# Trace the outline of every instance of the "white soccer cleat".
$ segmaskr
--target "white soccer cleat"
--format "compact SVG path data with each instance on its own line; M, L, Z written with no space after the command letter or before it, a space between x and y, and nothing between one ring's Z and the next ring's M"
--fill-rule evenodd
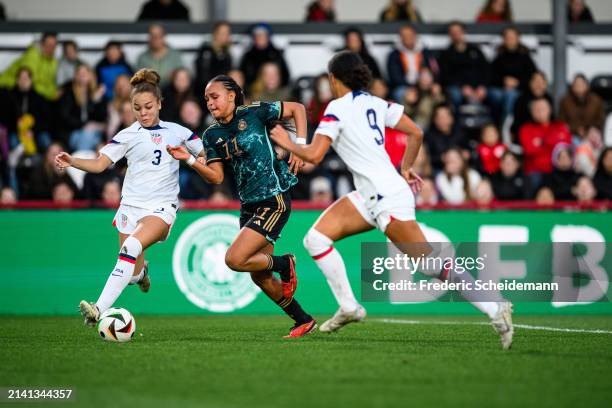
M150 278L148 270L149 269L149 265L148 261L144 261L143 272L143 278L136 284L140 287L139 288L143 293L147 293L149 291L151 284Z
M499 302L499 309L495 317L491 319L491 323L493 327L500 336L501 340L502 347L505 351L511 347L513 339L513 331L512 317L513 307L512 303L508 302Z
M92 327L98 322L100 316L100 312L95 304L83 300L80 303L79 307L81 315L85 318L84 323L86 325Z
M365 309L360 305L354 311L348 312L343 311L341 308L336 312L332 318L326 321L320 326L319 331L329 333L337 331L346 325L350 323L356 322L360 322L364 320L367 314Z

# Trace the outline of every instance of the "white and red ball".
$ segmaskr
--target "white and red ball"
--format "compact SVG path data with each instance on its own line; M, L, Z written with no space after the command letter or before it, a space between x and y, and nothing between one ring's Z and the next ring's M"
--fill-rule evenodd
M122 308L110 308L101 314L96 327L98 334L105 340L115 342L127 342L131 340L136 330L136 323L134 318L130 312Z

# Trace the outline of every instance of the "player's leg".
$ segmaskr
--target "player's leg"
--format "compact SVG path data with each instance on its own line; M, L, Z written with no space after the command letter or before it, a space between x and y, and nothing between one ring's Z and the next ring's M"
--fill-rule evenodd
M154 216L146 216L139 220L133 232L123 241L117 262L107 281L103 290L97 302L94 304L82 301L80 306L81 312L86 319L86 324L94 325L100 314L111 307L128 284L134 273L137 258L142 254L143 250L164 238L168 232L169 228L168 224L158 217Z
M281 281L275 277L271 271L257 271L251 273L251 278L256 285L290 317L295 321L294 329L303 326L306 331L302 335L314 330L316 323L313 318L302 309L298 302L294 297L289 299L284 296ZM274 246L270 243L260 251L268 255L273 253Z
M392 218L385 230L385 235L403 252L413 257L417 258L422 256L446 258L445 249L432 247L427 241L421 229L415 220L402 221ZM501 299L497 301L483 301L482 295L474 291L467 290L458 292L478 309L489 316L495 329L501 337L503 349L509 348L512 342L513 330L511 317L512 311L512 304ZM448 279L452 282L470 283L474 288L473 277L468 273L453 273L451 264L449 269L443 266L442 270L436 270L423 268L419 270L425 274L443 280Z
M130 280L129 285L137 284L142 292L148 292L150 288L150 278L148 272L148 263L145 259L145 252L144 249L137 259L133 274ZM119 232L119 248L121 249L124 242L129 236L129 234Z
M363 320L365 316L365 310L356 300L347 277L345 265L340 253L333 247L333 243L347 237L373 229L375 227L363 217L367 215L362 208L358 208L359 203L353 203L360 198L353 193L347 196L340 198L323 213L307 233L304 239L304 246L323 273L339 305L339 309L333 317L322 324L320 330L326 332L336 331L350 322Z

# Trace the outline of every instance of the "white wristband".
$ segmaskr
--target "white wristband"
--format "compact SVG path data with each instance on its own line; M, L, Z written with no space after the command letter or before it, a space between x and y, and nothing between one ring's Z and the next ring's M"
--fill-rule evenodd
M192 165L196 162L196 158L191 155L187 160L186 163L190 166L194 166Z
M306 138L301 137L297 137L296 140L296 144L301 145L305 145L307 141Z

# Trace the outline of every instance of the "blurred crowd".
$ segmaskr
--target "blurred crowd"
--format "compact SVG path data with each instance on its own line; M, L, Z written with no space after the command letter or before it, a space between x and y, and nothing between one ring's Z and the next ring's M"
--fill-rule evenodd
M493 60L488 60L477 45L467 42L464 24L455 21L448 25L449 46L435 52L424 46L415 27L406 22L397 32L397 46L387 55L385 67L380 67L368 51L363 33L356 27L344 31L344 48L359 53L375 77L368 91L377 96L403 104L406 113L425 131L424 144L413 167L426 181L416 203L423 205L476 203L486 205L498 201L533 200L544 205L566 200L582 202L612 198L612 115L607 114L610 102L594 92L587 77L576 74L559 106L554 106L547 77L536 65L517 28L508 25L501 34L501 43ZM205 107L203 89L208 80L219 74L228 74L242 86L249 101L297 100L307 107L310 138L332 97L329 82L324 72L315 77L292 78L282 50L274 46L271 27L263 22L251 27L251 45L238 61L232 55L231 27L226 21L215 24L210 42L202 44L192 67L184 64L181 52L166 44L164 27L156 23L149 27L147 49L134 61L126 61L120 41L108 41L98 63L92 67L80 60L78 44L68 40L59 44L55 33L45 33L0 75L0 204L20 200L50 200L64 204L78 199L117 204L127 164L122 161L100 174L86 174L74 169L61 173L54 165L53 156L66 149L78 157L92 158L113 135L135 121L131 108L129 78L135 70L147 66L160 72L163 87L162 120L175 121L201 134L212 120ZM293 198L325 204L353 189L351 177L344 164L332 150L319 167L305 166ZM220 203L238 198L229 176L221 187L208 185L188 168L180 168L181 197ZM383 20L421 21L411 1L395 0L380 14ZM478 21L506 21L512 17L507 0L489 0L478 17ZM385 146L394 165L399 167L407 135L386 128ZM333 1L316 1L308 10L309 19L334 19ZM57 47L61 47L61 58L56 58Z

